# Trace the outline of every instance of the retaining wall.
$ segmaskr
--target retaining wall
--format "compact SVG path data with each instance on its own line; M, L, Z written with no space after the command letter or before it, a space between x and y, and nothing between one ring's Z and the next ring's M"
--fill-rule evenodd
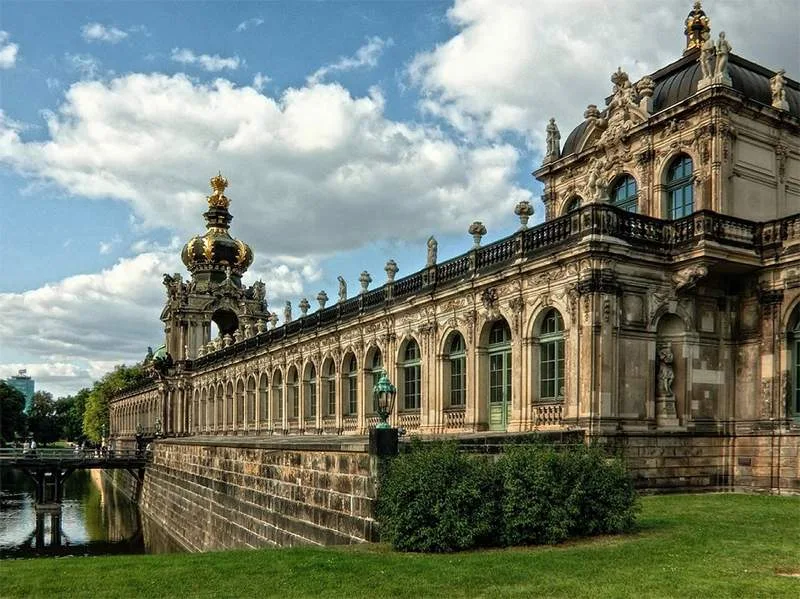
M265 546L289 546L301 544L350 544L377 540L377 527L372 515L376 493L374 473L376 468L364 442L298 442L296 446L288 441L273 443L264 440L193 438L155 442L152 464L148 465L140 498L141 512L164 529L184 548L190 551L202 551Z

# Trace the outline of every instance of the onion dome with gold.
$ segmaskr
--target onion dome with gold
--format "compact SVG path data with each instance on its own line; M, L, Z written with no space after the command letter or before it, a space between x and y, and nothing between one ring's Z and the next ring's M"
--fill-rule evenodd
M231 236L228 231L232 217L228 210L230 199L223 194L229 183L220 173L209 181L214 193L207 197L209 209L203 215L207 224L206 235L193 237L183 248L181 256L184 263L193 276L204 273L209 273L209 280L217 283L229 278L239 285L242 274L246 271L253 261L253 252L247 244Z

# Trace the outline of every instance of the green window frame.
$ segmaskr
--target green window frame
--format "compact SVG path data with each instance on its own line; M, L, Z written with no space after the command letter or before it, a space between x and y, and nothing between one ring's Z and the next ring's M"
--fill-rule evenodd
M273 398L275 402L276 410L275 419L282 419L284 410L283 401L282 376L279 371L273 376Z
M416 341L412 339L407 343L402 364L404 379L403 406L405 410L416 410L421 408L421 358L419 346Z
M371 393L372 391L378 383L384 371L383 361L381 351L376 349L373 355L371 365L372 385L369 391ZM378 405L377 400L373 395L372 407L373 413L377 412Z
M790 412L792 417L796 419L800 418L800 318L792 334L792 375L792 391L790 401Z
M488 351L489 359L489 403L511 402L511 333L507 323L502 320L495 323L490 331Z
M309 385L308 412L308 416L311 418L315 418L317 414L317 392L316 371L313 364L311 364L310 369L308 387Z
M638 192L636 180L631 175L624 175L618 179L612 188L611 198L613 205L623 210L634 213L638 213Z
M674 220L691 215L694 211L693 192L693 162L689 156L682 154L675 158L670 165L667 172L666 192L667 196L667 218Z
M451 341L449 351L450 375L450 406L455 407L461 407L465 405L466 401L466 348L463 337L460 333L455 333Z
M355 356L352 356L348 362L347 380L348 386L348 414L357 414L357 362Z
M540 382L540 399L547 400L563 400L564 394L565 360L564 329L563 320L558 310L550 309L543 319L540 334L540 358L539 362Z

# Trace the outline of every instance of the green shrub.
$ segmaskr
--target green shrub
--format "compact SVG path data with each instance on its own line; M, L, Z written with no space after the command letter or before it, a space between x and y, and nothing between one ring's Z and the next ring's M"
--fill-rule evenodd
M502 482L503 542L511 545L557 543L573 536L620 532L630 529L634 524L637 507L636 494L631 480L620 461L607 459L600 451L582 446L558 451L550 446L531 445L513 447L498 461Z
M498 484L495 469L485 460L467 456L458 452L457 445L452 443L418 443L410 451L395 458L389 463L382 481L377 506L377 513L382 535L397 551L448 552L490 545L498 528L497 518L499 510L497 498Z

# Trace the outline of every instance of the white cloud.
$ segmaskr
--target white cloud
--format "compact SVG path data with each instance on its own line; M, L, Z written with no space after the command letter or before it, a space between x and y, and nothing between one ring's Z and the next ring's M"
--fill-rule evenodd
M14 43L8 41L10 35L5 31L0 31L0 69L10 69L15 67L19 48L18 44Z
M426 222L426 230L462 234L472 220L509 223L515 202L532 197L530 192L515 185L519 153L511 144L458 145L435 127L394 121L384 115L384 98L376 88L366 97L353 97L338 84L319 84L286 91L277 98L219 79L211 84L195 83L187 75L133 74L107 81L84 81L73 84L65 94L64 104L47 118L46 140L24 141L23 132L0 120L0 161L23 173L92 198L126 200L144 227L172 226L184 238L203 229L202 214L209 191L205 179L220 170L229 178L233 234L252 244L257 255L309 256L354 249L383 237L414 240L423 236L418 223Z
M197 65L207 71L212 72L220 71L225 69L234 70L238 69L242 63L241 59L237 56L225 58L215 54L213 56L206 54L197 55L192 50L173 48L171 55L171 59L176 62L189 65Z
M521 133L537 144L542 144L545 124L552 115L558 119L563 135L580 122L587 103L600 104L611 89L610 74L620 65L635 79L679 58L685 45L684 22L692 3L685 1L642 0L608 3L585 0L456 0L446 16L458 33L431 51L418 54L410 63L408 73L425 97L421 106L425 111L441 117L466 134L494 137L506 131ZM711 19L712 32L726 30L736 53L768 65L785 66L790 73L800 73L800 42L796 0L774 0L767 11L760 11L754 20L752 4L743 0L720 0L705 8Z
M81 30L81 34L84 40L88 42L105 42L115 44L128 37L128 33L113 26L109 27L97 22L91 22L83 26Z
M59 78L48 77L45 81L46 85L49 90L56 90L60 88L61 84Z
M27 368L39 388L48 390L57 395L72 393L94 381L119 363L133 363L143 359L148 345L155 347L163 343L163 328L158 318L165 298L161 273L183 271L178 248L171 244L133 257L120 259L114 266L99 273L77 275L22 293L0 293L0 310L5 316L0 322L0 335L5 340L0 351L0 378L14 374L21 368ZM313 261L306 261L260 258L245 278L250 284L260 276L268 283L268 292L273 311L287 299L296 297L318 269ZM20 362L20 356L31 357L27 363Z
M111 240L107 241L101 241L99 244L99 252L102 256L110 253L114 247L120 244L121 240L120 235L115 235Z
M82 79L95 79L100 69L100 63L98 59L89 54L70 54L65 54L65 58L69 66L74 70L79 72Z
M264 19L257 17L249 19L238 24L236 28L236 32L243 32L250 28L258 27L264 23Z
M263 91L267 83L273 80L268 76L262 74L259 72L255 74L253 81L253 87L259 91Z
M366 67L371 68L377 66L378 60L386 47L391 47L394 43L391 38L384 40L378 37L370 37L366 43L357 50L354 56L350 57L342 57L335 63L324 66L308 77L308 83L313 84L321 81L327 76L332 73L339 72L344 72Z

